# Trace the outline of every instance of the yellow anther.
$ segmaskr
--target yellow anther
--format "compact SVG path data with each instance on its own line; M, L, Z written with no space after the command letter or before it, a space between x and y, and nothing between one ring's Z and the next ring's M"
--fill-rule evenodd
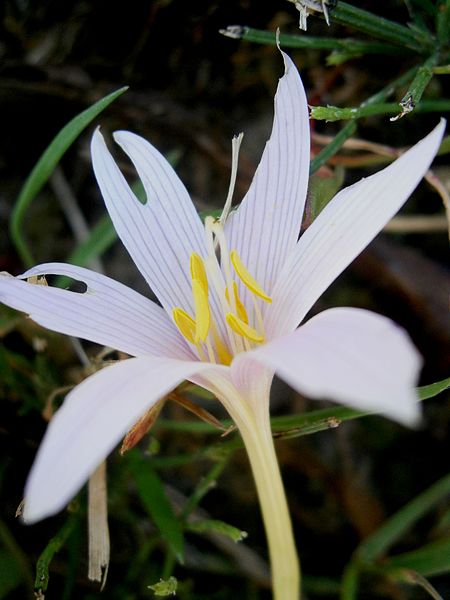
M256 343L264 343L264 336L260 334L253 328L243 321L238 317L231 313L227 313L226 318L227 322L233 331L246 339Z
M182 334L190 343L194 344L195 342L196 323L189 314L185 312L182 308L177 307L173 309L172 313L175 323Z
M230 258L236 272L239 277L244 284L251 292L265 301L271 304L272 300L271 297L267 295L248 271L237 253L234 249L230 254Z
M248 324L249 321L247 312L244 305L241 300L238 293L238 289L237 285L235 281L233 281L233 288L237 314L239 318L243 321ZM229 305L232 306L229 293L228 288L226 288L225 293L226 299Z
M192 280L198 280L202 286L205 294L208 295L208 282L205 268L203 260L200 255L194 252L190 257L190 271Z
M195 329L194 342L197 344L206 340L210 326L210 309L207 295L205 292L203 282L195 277L192 281L192 290L195 308Z

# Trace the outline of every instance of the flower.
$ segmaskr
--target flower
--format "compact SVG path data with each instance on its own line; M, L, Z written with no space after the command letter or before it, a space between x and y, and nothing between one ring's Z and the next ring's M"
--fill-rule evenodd
M34 267L18 277L0 277L0 297L3 303L29 314L32 319L50 329L112 347L132 356L92 375L72 391L50 423L26 485L24 518L31 523L61 510L134 423L164 395L186 379L210 389L225 406L242 434L255 476L269 542L274 579L285 582L289 593L282 592L283 584L276 584L276 598L298 598L298 575L290 522L270 434L269 389L275 372L296 389L312 398L328 398L363 410L380 412L407 425L416 423L419 413L415 391L421 360L407 334L387 318L365 310L346 308L328 309L297 328L320 295L396 213L423 177L438 149L444 130L444 122L387 168L339 192L298 240L308 184L310 139L307 102L299 75L292 61L283 52L285 71L276 92L273 130L249 190L238 209L224 219L207 218L203 225L182 183L162 155L150 143L129 132L115 132L114 139L130 157L142 181L148 201L143 205L136 199L97 129L91 145L94 171L115 229L161 306L108 277L72 265L52 263ZM86 293L30 284L27 278L49 274L64 275L85 283ZM294 566L286 573L286 563Z

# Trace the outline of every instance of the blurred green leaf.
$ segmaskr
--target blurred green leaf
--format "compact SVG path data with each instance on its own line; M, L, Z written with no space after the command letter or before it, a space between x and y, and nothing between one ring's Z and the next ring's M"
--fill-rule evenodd
M312 221L318 216L323 209L341 188L344 182L344 169L341 167L337 167L331 177L320 177L316 175L312 175L309 182L308 195L309 203L307 207L309 211L308 217Z
M22 228L23 220L30 204L42 188L61 159L70 146L86 127L110 104L118 97L126 91L127 87L123 87L105 97L72 119L56 136L41 156L25 182L14 205L10 225L10 234L13 242L22 260L27 267L32 266L34 262L32 254L24 238Z
M391 517L373 534L366 538L359 546L355 554L356 560L368 564L372 563L387 552L392 545L399 541L404 534L409 529L428 511L450 494L450 474L438 481L425 491L420 494Z
M388 571L393 568L406 568L417 572L426 577L448 573L450 570L450 538L446 538L426 545L416 550L394 556L386 560L383 564L382 571Z
M183 563L184 547L184 539L182 527L180 522L175 515L164 490L163 485L158 475L151 465L149 461L142 457L139 452L130 451L126 455L130 465L134 480L139 496L144 507L159 530L162 536L179 561Z
M22 575L21 570L14 557L9 552L2 548L0 548L0 599L6 598L8 594L18 587L22 582Z
M92 229L86 240L79 244L77 248L68 256L68 262L75 265L84 266L89 263L92 259L102 255L117 239L117 235L109 215L104 215Z
M186 528L189 531L199 533L211 532L220 534L230 538L235 542L240 542L248 536L247 532L241 530L220 520L206 519L204 520L198 520L187 523Z

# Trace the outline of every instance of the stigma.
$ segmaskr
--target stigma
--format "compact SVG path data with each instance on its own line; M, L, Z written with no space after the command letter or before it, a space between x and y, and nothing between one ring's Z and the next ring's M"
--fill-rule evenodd
M196 252L191 253L189 267L194 313L190 314L180 306L172 309L173 320L183 337L193 348L200 360L220 364L230 365L234 356L265 342L265 336L261 308L261 303L271 303L272 299L250 273L235 249L229 250L221 221L208 216L205 221L205 231L207 251L206 256L202 257ZM244 304L239 292L243 285L250 291L251 306ZM211 294L217 296L219 308L213 311L211 307Z

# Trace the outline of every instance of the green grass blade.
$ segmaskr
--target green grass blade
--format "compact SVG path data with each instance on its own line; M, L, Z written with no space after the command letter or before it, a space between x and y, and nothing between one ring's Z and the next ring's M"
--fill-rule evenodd
M335 50L359 55L369 53L394 54L399 52L398 46L392 45L387 43L367 41L349 38L316 37L307 35L297 35L280 33L279 38L279 43L282 48L297 48L327 50ZM276 46L277 42L277 37L275 32L266 31L244 26L238 28L238 26L232 26L220 32L227 36L266 45ZM403 52L407 52L407 48L403 48Z
M423 53L434 50L434 41L432 37L422 32L413 31L405 26L354 6L342 1L338 1L337 6L330 11L331 21L339 23L352 28L365 34L400 46L404 46L419 53Z
M388 559L383 566L383 571L389 571L393 569L403 568L410 569L417 572L426 577L448 573L450 570L450 538L446 538L426 545L416 550L398 555Z
M74 141L89 124L110 104L118 97L126 91L127 87L123 87L105 97L75 117L57 134L38 161L25 182L14 205L10 225L10 235L19 255L26 266L30 267L34 264L33 256L23 236L22 225L25 215L30 204L45 184L64 154Z
M275 417L270 420L274 432L290 432L289 438L329 429L343 422L370 415L366 412L359 411L343 406L337 406L311 411L305 413ZM199 421L173 421L160 418L155 426L156 428L171 431L185 432L202 434L207 433L217 434L217 429L207 423ZM419 399L424 400L433 398L450 387L450 378L427 385L416 388ZM228 428L232 423L228 420L224 420L223 425Z
M144 507L159 530L163 538L167 543L170 549L181 563L183 561L184 547L184 539L182 527L180 522L174 513L164 490L161 480L148 461L142 458L139 453L130 451L127 455L137 490L142 503Z
M388 551L390 547L398 541L404 534L409 529L427 512L437 503L450 494L450 474L441 479L402 508L390 518L373 534L364 540L358 548L355 555L358 560L368 564L372 563Z
M419 396L420 400L424 400L432 398L437 395L450 388L450 377L443 380L434 383L429 385L419 387L417 391Z

